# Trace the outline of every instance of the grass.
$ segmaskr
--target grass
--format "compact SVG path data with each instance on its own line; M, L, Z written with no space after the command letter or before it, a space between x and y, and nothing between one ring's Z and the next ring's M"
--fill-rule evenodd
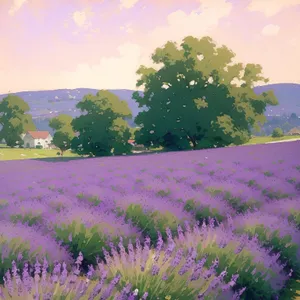
M56 157L59 158L59 155L58 157L56 153L60 151L56 149L34 149L10 148L2 147L4 148L0 148L0 161L7 160L18 160L29 159L48 158L52 158ZM77 157L79 156L69 151L64 152L64 157Z
M279 141L288 140L299 139L300 141L300 136L285 136L277 138L274 138L270 136L259 136L251 138L249 142L245 144L260 144L270 142Z
M7 160L15 160L32 159L55 158L59 160L70 158L75 158L79 156L69 151L64 152L63 158L57 156L57 152L60 150L54 149L35 149L9 148L2 144L0 144L0 161ZM260 144L277 141L290 140L296 139L300 140L300 136L286 136L278 138L273 138L270 136L263 137L255 137L251 138L249 142L244 145ZM161 147L157 148L150 148L151 152L158 152L163 151Z

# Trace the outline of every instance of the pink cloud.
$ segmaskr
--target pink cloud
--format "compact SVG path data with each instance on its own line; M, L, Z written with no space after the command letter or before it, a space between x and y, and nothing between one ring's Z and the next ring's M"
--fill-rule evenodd
M238 61L260 63L271 82L300 82L300 68L295 68L295 63L300 61L300 42L299 38L300 26L299 20L300 16L299 6L286 6L270 17L265 14L248 10L250 1L200 0L153 0L155 1L139 0L130 8L120 10L120 1L77 0L72 2L68 0L27 0L12 16L8 13L12 6L12 1L0 0L0 11L1 54L5 59L0 60L0 93L5 93L7 89L18 90L39 89L64 87L87 87L94 83L98 87L134 87L136 78L135 71L140 63L150 64L150 55L154 49L169 40L179 40L186 35L191 34L200 37L204 35L211 35L218 44L225 44L235 52ZM280 28L276 35L262 35L263 28L271 24ZM135 53L137 57L128 54L129 49ZM124 54L120 49L127 49ZM120 63L119 69L115 63Z

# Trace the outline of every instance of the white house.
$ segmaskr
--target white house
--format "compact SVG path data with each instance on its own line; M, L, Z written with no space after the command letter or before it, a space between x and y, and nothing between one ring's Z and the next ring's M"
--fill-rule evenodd
M50 133L47 131L28 131L24 136L23 134L22 138L24 142L24 147L27 148L36 148L36 146L40 146L47 149L51 148L52 137Z

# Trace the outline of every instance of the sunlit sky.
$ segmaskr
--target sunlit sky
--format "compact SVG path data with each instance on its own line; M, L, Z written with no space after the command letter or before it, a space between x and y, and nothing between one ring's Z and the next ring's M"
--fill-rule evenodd
M161 46L169 40L180 41L187 35L199 37L209 35L220 45L224 44L236 52L236 59L244 63L248 62L262 64L265 76L270 79L270 83L300 83L300 0L0 0L0 93L66 88L135 89L137 77L136 71L141 64L151 66L151 55L154 49Z

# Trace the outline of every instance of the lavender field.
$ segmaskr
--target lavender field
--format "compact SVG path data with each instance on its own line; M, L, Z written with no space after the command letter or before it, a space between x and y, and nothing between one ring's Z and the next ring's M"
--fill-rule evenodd
M2 259L0 266L1 295L7 299L195 299L292 299L296 296L297 282L300 278L300 141L285 143L182 152L123 157L93 158L58 162L37 160L11 161L0 162L0 251Z

